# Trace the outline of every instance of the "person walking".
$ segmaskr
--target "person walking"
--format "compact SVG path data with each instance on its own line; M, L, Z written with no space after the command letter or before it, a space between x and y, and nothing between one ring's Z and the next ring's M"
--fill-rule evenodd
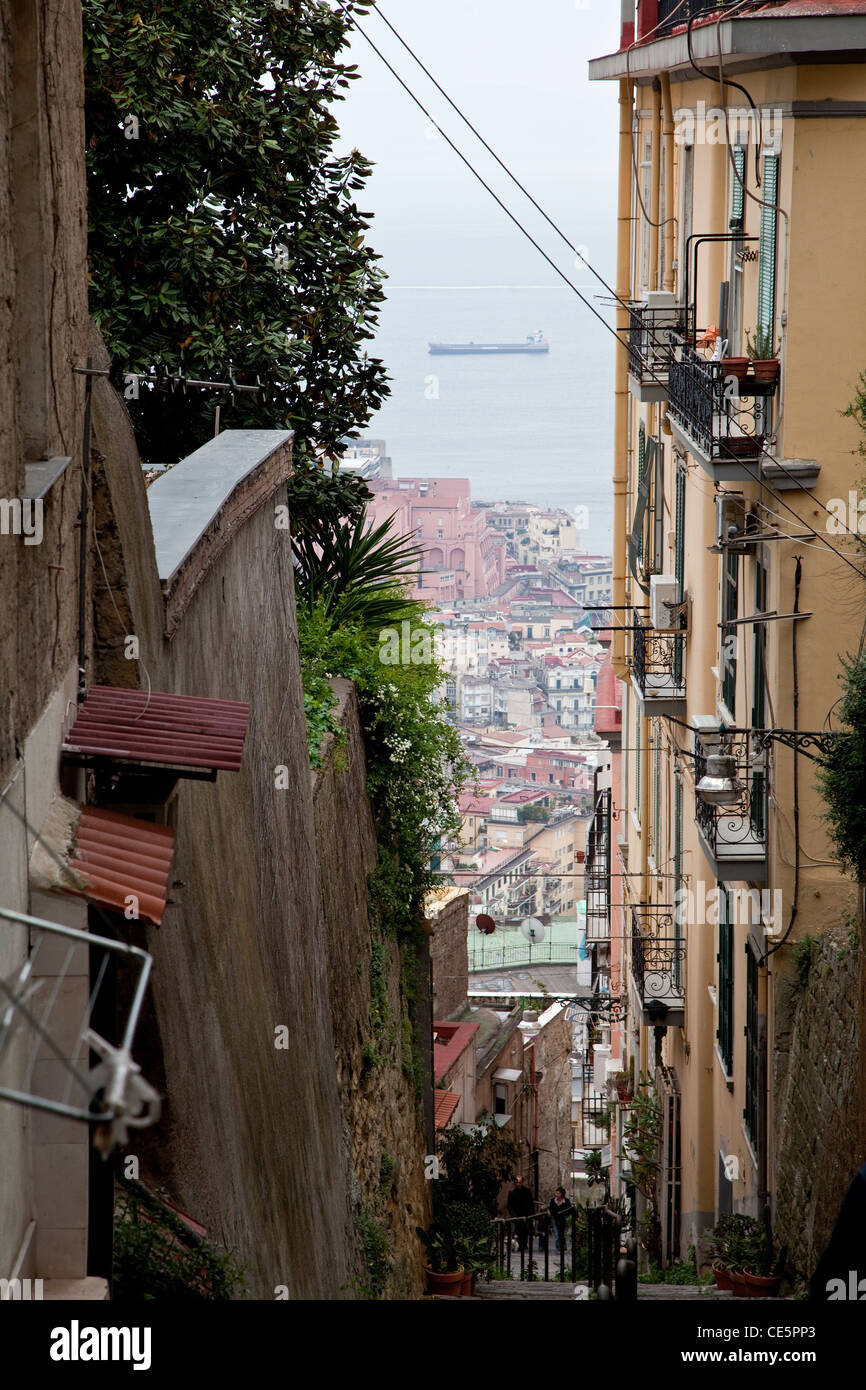
M548 1208L554 1229L557 1254L561 1253L565 1242L565 1229L566 1217L574 1210L573 1205L566 1195L564 1188L560 1186L556 1188Z
M533 1216L535 1205L531 1190L524 1184L522 1176L516 1176L514 1186L507 1196L507 1208L510 1216L517 1219L515 1227L519 1250L522 1256L528 1241L530 1226L529 1218Z

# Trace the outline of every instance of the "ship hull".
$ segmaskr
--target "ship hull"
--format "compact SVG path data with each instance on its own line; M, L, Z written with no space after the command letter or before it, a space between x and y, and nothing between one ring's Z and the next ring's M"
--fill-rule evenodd
M545 343L505 344L460 344L428 343L428 350L430 355L489 355L512 354L546 354L549 350L549 345Z

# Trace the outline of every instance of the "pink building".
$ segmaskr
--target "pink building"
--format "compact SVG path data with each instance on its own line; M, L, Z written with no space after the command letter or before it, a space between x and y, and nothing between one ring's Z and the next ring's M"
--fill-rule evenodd
M419 575L414 597L436 602L488 597L505 579L506 540L488 525L485 511L471 509L470 483L467 479L421 478L373 479L367 483L375 495L368 507L368 516L376 526L392 515L398 517L394 527L399 533L413 537L424 548L425 556L422 568L430 572Z

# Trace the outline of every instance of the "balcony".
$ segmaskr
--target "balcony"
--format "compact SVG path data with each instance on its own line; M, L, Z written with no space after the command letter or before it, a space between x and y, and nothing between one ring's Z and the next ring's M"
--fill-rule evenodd
M629 311L629 386L633 396L641 402L658 402L667 400L669 369L675 359L676 349L694 328L694 307L685 308L676 303L672 294L651 292L648 302L631 305Z
M684 937L675 935L674 908L670 905L632 905L631 973L642 1011L642 1024L657 1026L684 1026L684 983L686 944Z
M768 427L765 399L776 392L776 383L757 382L751 377L737 383L735 378L726 376L721 363L707 360L689 345L682 345L669 371L669 418L674 433L715 482L759 479L761 454Z
M768 750L761 748L761 732L746 732L719 735L715 740L695 735L695 787L706 773L706 759L710 752L723 752L733 755L736 761L736 781L729 805L710 805L695 794L695 816L703 847L713 867L715 877L722 881L767 882L767 810L769 759Z
M637 621L633 628L632 661L632 684L643 705L645 716L663 715L682 716L686 713L685 668L684 663L684 633L661 631Z

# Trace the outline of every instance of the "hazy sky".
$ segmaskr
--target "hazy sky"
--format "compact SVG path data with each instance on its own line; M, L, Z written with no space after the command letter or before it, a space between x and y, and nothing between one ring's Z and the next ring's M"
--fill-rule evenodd
M477 128L576 245L587 247L589 256L610 279L614 260L616 177L616 84L588 82L587 59L618 47L619 0L534 0L381 0L382 11ZM357 147L378 166L359 205L376 214L370 238L394 284L550 284L555 276L427 122L363 38L356 36L351 50L362 74L336 112L347 144ZM589 277L574 266L574 258L490 158L373 11L362 22L377 45L445 129L575 283L586 284Z

